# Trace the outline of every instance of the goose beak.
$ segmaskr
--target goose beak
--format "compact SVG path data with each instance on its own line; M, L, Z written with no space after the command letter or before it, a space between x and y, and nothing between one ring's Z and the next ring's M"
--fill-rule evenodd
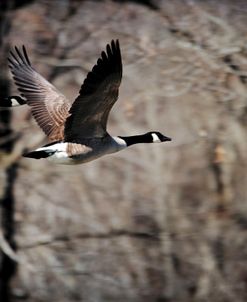
M173 140L169 137L163 135L162 139L160 140L163 142L167 141L171 141Z

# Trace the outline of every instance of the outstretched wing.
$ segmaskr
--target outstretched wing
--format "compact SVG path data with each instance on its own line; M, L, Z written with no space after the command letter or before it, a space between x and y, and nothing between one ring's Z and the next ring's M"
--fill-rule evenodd
M27 100L27 104L31 107L31 111L38 124L49 138L52 141L62 140L64 137L64 123L69 114L70 104L63 94L62 94L51 84L32 68L25 48L23 45L22 51L15 47L15 52L11 51L8 59L10 68L19 91Z
M122 64L120 48L118 40L114 41L112 40L110 45L106 45L106 51L101 52L101 58L98 59L97 63L93 68L91 72L89 72L80 90L79 95L73 103L69 112L71 114L67 119L65 125L65 141L70 142L80 142L82 138L102 137L106 135L106 126L109 113L112 107L117 100L119 87L121 82L122 74Z

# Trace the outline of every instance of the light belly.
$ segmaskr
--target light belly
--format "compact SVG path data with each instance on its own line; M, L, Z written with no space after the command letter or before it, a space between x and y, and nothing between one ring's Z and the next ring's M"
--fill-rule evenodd
M47 158L50 161L54 163L60 164L71 165L81 164L89 162L94 160L107 154L112 153L111 150L104 150L98 151L92 150L88 152L71 156L70 156L65 152L57 152L51 156Z
M95 139L92 141L86 139L85 144L67 143L62 143L51 146L45 148L52 149L56 151L53 155L47 157L48 160L54 162L54 163L71 165L80 164L86 163L108 154L114 153L126 148L127 145L118 138L109 137L102 141L102 139L97 140Z

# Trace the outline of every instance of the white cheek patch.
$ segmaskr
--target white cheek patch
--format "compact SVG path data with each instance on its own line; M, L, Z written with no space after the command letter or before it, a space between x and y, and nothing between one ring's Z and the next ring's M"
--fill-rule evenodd
M161 141L157 135L158 134L152 133L153 143L157 143L161 142Z
M20 106L19 102L14 98L9 99L11 100L11 105L12 107L19 106Z

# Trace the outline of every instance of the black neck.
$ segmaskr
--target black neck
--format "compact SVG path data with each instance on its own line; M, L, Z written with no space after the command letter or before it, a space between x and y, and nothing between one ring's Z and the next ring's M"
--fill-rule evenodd
M134 145L132 144L145 143L151 143L153 142L152 137L151 135L143 134L141 135L129 136L125 137L121 136L118 137L122 139L126 142L127 146Z

